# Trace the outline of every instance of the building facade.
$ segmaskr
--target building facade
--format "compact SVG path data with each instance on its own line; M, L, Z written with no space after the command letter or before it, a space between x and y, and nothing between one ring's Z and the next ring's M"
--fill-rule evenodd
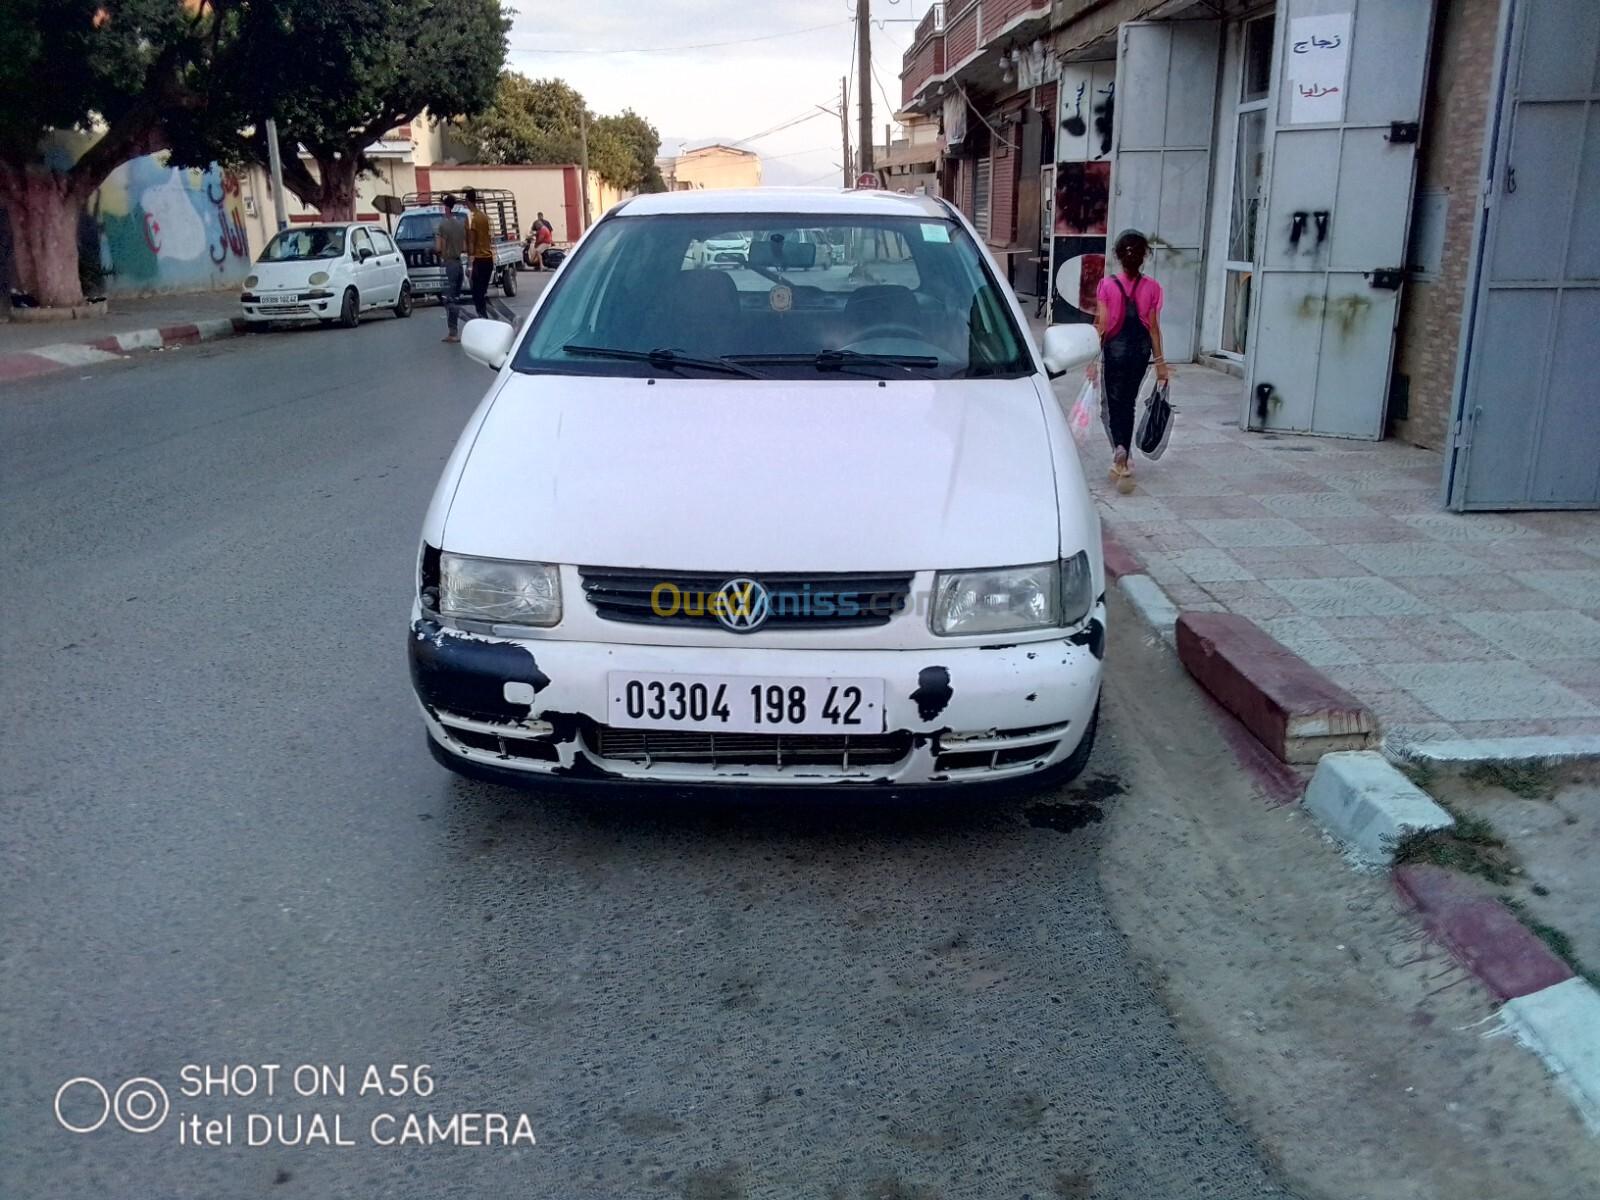
M1600 7L1591 0L1082 0L953 0L928 12L902 62L904 106L940 120L945 144L940 181L1005 261L1018 292L1047 297L1052 320L1090 320L1108 238L1132 226L1151 238L1150 271L1167 289L1163 328L1170 359L1205 362L1240 378L1239 419L1245 428L1369 440L1393 435L1443 452L1442 502L1457 508L1600 507L1600 392L1581 354L1600 317ZM1018 268L1036 229L1043 280ZM1030 136L1035 113L1049 126Z
M758 187L761 183L761 160L755 152L719 143L686 151L674 157L670 156L656 159L667 190L681 190Z

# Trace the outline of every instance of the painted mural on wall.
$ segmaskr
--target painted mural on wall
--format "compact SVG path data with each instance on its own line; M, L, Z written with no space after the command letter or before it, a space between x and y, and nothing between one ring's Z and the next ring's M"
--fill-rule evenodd
M118 168L89 200L85 214L95 229L104 289L109 295L200 290L238 286L248 273L251 259L238 176L215 165L205 170L169 167L164 153L136 158Z

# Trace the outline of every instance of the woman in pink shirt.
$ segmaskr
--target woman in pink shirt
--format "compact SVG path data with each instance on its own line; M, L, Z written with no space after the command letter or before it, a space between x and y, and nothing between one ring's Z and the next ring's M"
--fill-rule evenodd
M1153 358L1158 382L1167 383L1171 373L1164 359L1159 316L1163 301L1161 285L1140 273L1149 249L1147 237L1131 228L1119 234L1112 249L1121 272L1104 276L1098 285L1095 327L1102 343L1103 373L1091 362L1087 373L1091 380L1103 375L1101 385L1108 428L1113 446L1113 461L1110 474L1121 493L1134 489L1129 448L1132 443L1139 386Z

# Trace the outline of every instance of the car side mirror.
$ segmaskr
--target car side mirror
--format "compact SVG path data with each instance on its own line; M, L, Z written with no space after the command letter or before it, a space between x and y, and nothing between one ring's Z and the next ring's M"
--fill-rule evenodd
M1084 365L1097 357L1100 351L1099 338L1093 326L1088 324L1065 324L1048 326L1043 335L1042 355L1048 375L1052 378L1058 377L1075 367Z
M498 371L510 353L516 332L513 326L503 321L480 318L469 321L462 330L461 337L462 349L468 357Z
M358 261L363 262L374 256L374 251L368 248L362 248L357 251L357 257Z

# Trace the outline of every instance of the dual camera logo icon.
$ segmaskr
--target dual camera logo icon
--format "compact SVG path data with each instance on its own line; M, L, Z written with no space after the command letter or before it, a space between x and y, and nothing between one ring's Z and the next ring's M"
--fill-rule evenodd
M54 1111L58 1123L71 1133L86 1134L99 1130L112 1115L123 1129L136 1134L148 1134L159 1128L167 1117L170 1107L168 1095L160 1083L147 1077L134 1077L123 1082L112 1095L101 1082L81 1075L64 1082L55 1094ZM63 1101L67 1101L73 1120L63 1113Z

